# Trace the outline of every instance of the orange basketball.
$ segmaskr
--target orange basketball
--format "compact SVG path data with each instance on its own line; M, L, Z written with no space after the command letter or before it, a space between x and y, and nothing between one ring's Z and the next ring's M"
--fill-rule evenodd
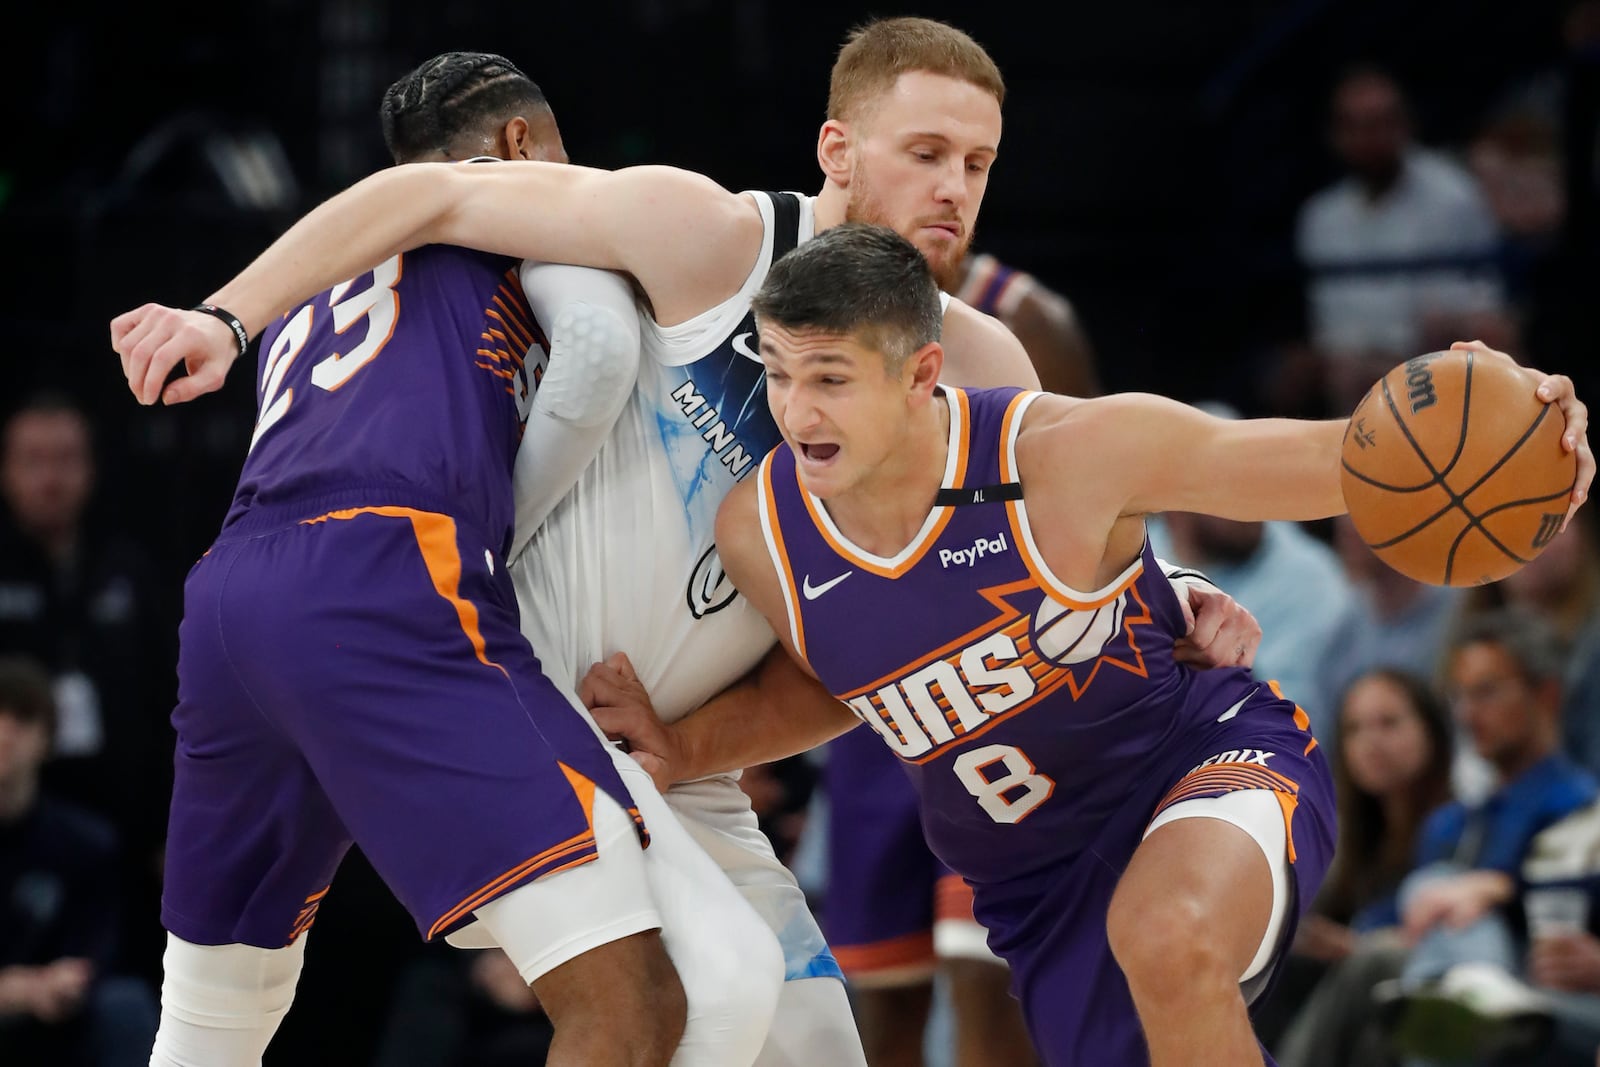
M1416 580L1435 585L1468 586L1500 580L1537 556L1559 531L1576 477L1576 457L1560 444L1565 424L1559 408L1538 401L1528 375L1506 362L1469 351L1453 350L1420 355L1394 368L1370 389L1351 415L1342 446L1342 491L1356 531L1387 565Z

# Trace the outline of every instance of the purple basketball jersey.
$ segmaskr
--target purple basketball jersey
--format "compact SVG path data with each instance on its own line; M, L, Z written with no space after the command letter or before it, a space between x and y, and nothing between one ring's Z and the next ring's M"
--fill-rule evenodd
M1057 580L1035 550L1013 450L1025 409L1038 394L1002 389L967 392L944 386L950 412L950 446L943 485L960 504L936 505L913 542L891 559L853 546L800 481L791 449L782 445L764 460L758 490L767 543L783 585L793 643L818 677L899 757L919 794L923 826L933 853L973 887L976 916L990 932L989 945L1010 963L1034 1042L1047 1063L1141 1063L1144 1051L1137 1016L1105 937L1106 913L1116 881L1155 813L1174 802L1246 788L1275 791L1288 824L1297 898L1288 923L1312 896L1332 852L1333 801L1327 769L1302 711L1239 668L1195 671L1173 660L1174 641L1186 631L1182 611L1149 546L1101 590L1078 591Z
M423 493L435 507L467 522L494 547L504 545L512 524L511 471L530 400L530 379L536 382L545 362L547 342L524 297L513 260L446 246L431 246L390 259L371 272L329 290L269 327L260 340L257 426L225 526L234 524L253 508L351 490L368 502L403 490L409 500Z
M502 554L513 520L511 474L528 400L529 363L543 365L543 340L507 258L430 245L324 293L271 328L262 340L257 428L222 534L187 576L180 647L174 792L167 841L163 917L167 929L193 943L282 946L306 931L347 848L357 842L429 939L465 925L481 905L527 882L593 860L599 848L591 819L597 789L633 809L610 752L584 717L544 674L523 633Z

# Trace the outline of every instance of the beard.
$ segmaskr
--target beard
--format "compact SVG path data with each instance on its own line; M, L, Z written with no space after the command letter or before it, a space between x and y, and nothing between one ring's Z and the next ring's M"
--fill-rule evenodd
M935 215L916 218L905 228L897 225L885 207L873 196L864 165L858 163L852 177L844 221L882 225L894 229L913 243L928 262L939 288L952 294L959 288L963 275L963 263L973 237L973 231L965 228L956 244L928 247L919 242L916 232L922 225L949 222L962 223L957 215Z

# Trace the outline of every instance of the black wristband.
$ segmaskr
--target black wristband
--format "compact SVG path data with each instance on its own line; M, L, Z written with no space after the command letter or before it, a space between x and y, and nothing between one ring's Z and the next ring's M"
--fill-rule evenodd
M247 351L250 338L240 319L223 308L210 304L203 303L194 306L191 310L209 314L223 321L233 331L238 347L238 355L243 356Z

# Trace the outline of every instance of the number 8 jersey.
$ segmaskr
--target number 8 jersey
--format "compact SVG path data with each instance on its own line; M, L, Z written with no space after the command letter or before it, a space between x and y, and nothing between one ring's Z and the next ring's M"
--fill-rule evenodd
M1139 787L1168 743L1232 688L1243 696L1256 685L1245 670L1190 671L1173 661L1173 643L1185 630L1180 605L1148 546L1116 579L1097 591L1076 591L1055 578L1036 553L1015 472L1014 444L1023 411L1037 394L1005 389L966 391L943 385L950 410L950 443L942 493L915 539L893 559L876 556L851 543L833 524L822 502L804 490L788 446L777 447L762 463L759 492L765 537L784 590L793 644L827 688L854 711L902 761L919 792L924 831L936 856L976 887L1009 881L1079 853Z

